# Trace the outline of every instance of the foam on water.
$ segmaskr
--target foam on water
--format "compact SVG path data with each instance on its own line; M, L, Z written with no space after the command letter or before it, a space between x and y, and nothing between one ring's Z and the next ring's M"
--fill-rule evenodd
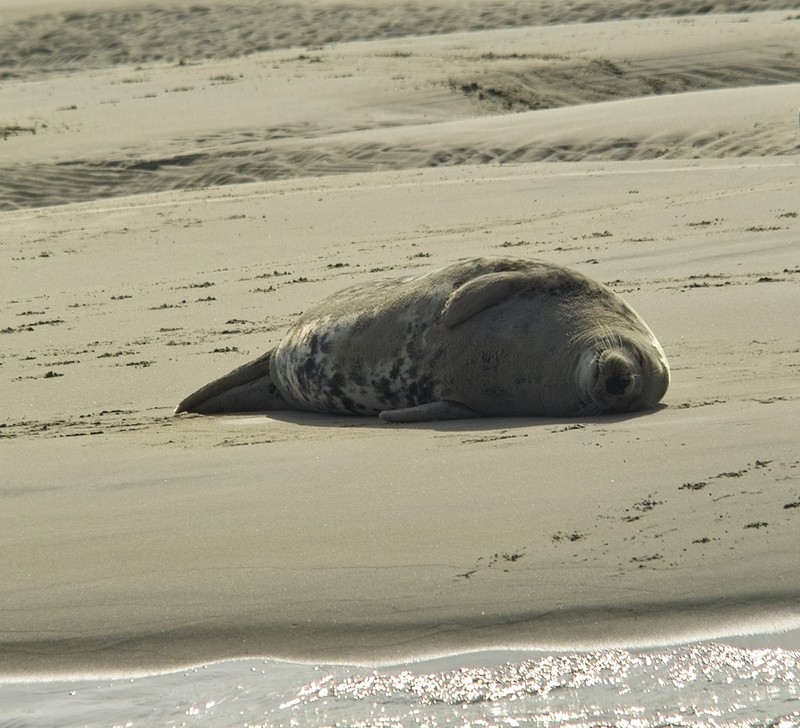
M602 650L587 652L514 654L514 662L498 653L468 655L395 668L367 669L354 667L301 665L266 661L237 661L196 668L185 672L123 680L81 680L0 685L0 728L64 725L107 726L351 726L616 726L630 728L671 725L688 726L800 726L800 652L780 649L754 649L713 643L650 651Z

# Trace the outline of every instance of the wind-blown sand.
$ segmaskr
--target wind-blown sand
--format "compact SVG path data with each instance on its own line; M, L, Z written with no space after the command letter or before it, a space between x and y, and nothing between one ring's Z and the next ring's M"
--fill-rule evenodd
M0 545L5 565L0 595L0 673L7 677L85 672L133 673L240 656L379 663L482 648L653 644L800 625L800 397L797 313L800 309L799 13L765 1L686 18L680 2L578 4L497 3L486 17L477 2L454 14L452 5L306 2L264 6L108 3L0 3L0 258L4 307L0 324L2 499ZM273 346L302 309L352 283L424 271L473 254L534 256L576 267L620 292L655 330L670 360L674 379L661 410L636 416L579 420L498 419L394 427L370 420L281 412L277 416L171 417L172 408L186 393Z

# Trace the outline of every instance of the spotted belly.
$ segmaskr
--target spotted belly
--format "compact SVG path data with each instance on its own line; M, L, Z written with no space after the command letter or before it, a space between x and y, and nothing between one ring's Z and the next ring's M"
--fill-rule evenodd
M275 351L273 377L285 396L301 408L314 411L364 415L375 415L383 411L409 407L435 401L441 397L440 381L424 363L431 358L420 351L420 332L410 325L405 336L378 337L373 327L366 328L353 323L347 325L316 321L300 326L289 335Z

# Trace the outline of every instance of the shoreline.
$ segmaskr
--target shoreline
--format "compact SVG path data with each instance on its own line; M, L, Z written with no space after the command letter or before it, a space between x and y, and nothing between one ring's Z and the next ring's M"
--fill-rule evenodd
M385 671L405 670L416 673L437 672L466 669L541 658L548 655L602 652L608 650L636 653L655 653L677 648L720 644L746 650L771 650L800 653L800 627L789 627L782 630L747 630L740 634L734 630L722 635L638 645L601 645L578 647L490 647L483 649L434 654L422 654L416 658L394 662L293 660L265 656L255 657L226 658L205 662L190 662L167 669L132 671L83 671L46 674L0 674L0 687L30 684L42 685L102 680L138 680L201 670L217 670L223 680L228 669L236 671L251 665L263 669L264 663L287 668L317 666L323 668L349 667ZM790 621L797 626L800 617Z
M0 674L0 685L43 684L65 682L154 678L204 669L225 670L226 666L237 669L253 664L261 666L265 663L290 667L318 666L327 668L348 667L389 671L403 669L415 672L428 672L477 667L493 664L510 663L556 654L592 653L607 650L619 650L634 653L658 652L675 648L721 644L748 650L776 650L800 653L800 627L789 626L783 629L747 629L739 633L734 629L719 635L631 645L620 644L550 647L488 647L483 649L449 652L438 654L421 654L415 658L400 661L378 662L350 660L301 660L259 656L223 658L206 662L190 662L167 669L122 671L82 671L47 674ZM800 618L787 621L792 625L800 624Z

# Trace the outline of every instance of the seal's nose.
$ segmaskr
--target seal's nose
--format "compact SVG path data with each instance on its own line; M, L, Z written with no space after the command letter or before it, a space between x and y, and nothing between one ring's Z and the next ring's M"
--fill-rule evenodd
M608 377L605 382L605 386L606 392L613 396L624 396L633 382L633 377L629 374L620 373L622 374L614 374Z
M636 378L638 371L637 364L629 353L621 350L605 350L598 353L595 359L595 381L591 396L597 406L603 411L620 411L626 409L630 404L635 391Z

